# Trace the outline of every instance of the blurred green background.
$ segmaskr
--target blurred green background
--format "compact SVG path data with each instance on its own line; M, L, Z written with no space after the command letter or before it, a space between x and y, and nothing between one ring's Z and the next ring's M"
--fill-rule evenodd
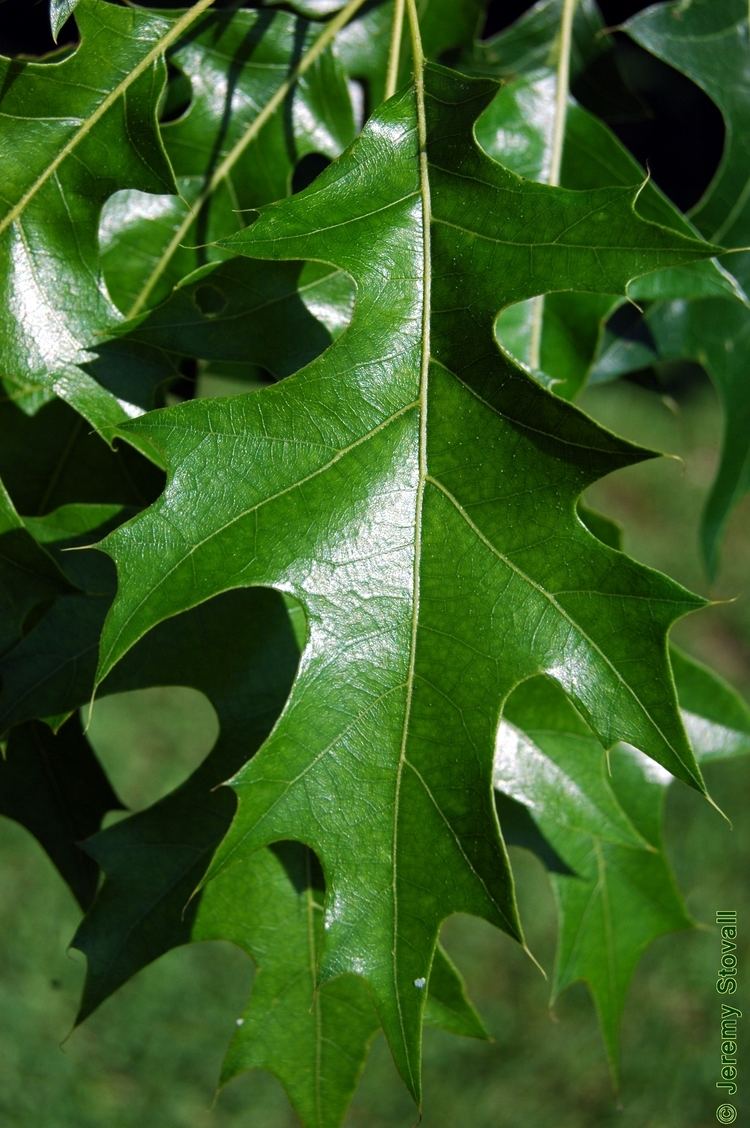
M262 1072L243 1075L216 1097L214 1087L224 1049L253 979L249 960L227 944L196 945L171 953L141 973L80 1028L70 1033L85 966L81 955L65 951L78 921L76 906L36 843L17 825L0 819L0 897L4 926L0 934L0 1124L18 1128L282 1128L297 1123L276 1080ZM450 1126L564 1128L698 1128L716 1122L720 1000L713 989L720 945L710 928L661 938L646 954L636 974L624 1019L621 1087L614 1093L591 1004L582 984L567 992L550 1016L546 983L514 944L480 922L461 918L447 922L442 938L462 970L495 1041L484 1044L426 1032L424 1128ZM583 401L587 410L629 437L680 456L625 470L590 491L589 502L623 522L629 552L716 599L740 597L679 623L674 637L750 695L750 541L745 532L750 513L747 501L733 516L726 540L720 581L710 590L698 559L696 530L702 501L714 470L721 423L715 396L706 381L690 379L669 400L630 382L591 390ZM90 737L122 797L135 807L146 806L181 780L208 750L215 734L214 715L201 697L187 690L160 689L101 701L95 711ZM734 821L734 830L688 789L674 784L667 802L666 839L679 884L694 916L710 925L716 909L737 908L741 927L749 918L744 876L750 869L750 821L746 816L750 762L713 766L706 774L715 799ZM413 1125L416 1114L396 1075L381 1037L377 1039L346 1124L376 1128ZM534 857L514 849L513 861L530 946L545 967L552 968L556 928L552 898L544 871ZM741 1009L748 999L747 977L735 999Z

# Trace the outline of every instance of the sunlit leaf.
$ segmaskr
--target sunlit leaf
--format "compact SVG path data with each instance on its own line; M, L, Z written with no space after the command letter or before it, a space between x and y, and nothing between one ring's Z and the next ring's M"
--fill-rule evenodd
M6 394L33 410L56 393L101 431L134 413L138 395L116 397L79 368L93 342L120 319L102 284L96 228L103 200L126 184L150 191L174 191L173 178L157 129L156 108L165 77L162 52L199 18L212 0L201 0L179 17L112 5L101 0L80 0L75 12L82 38L78 49L57 63L0 59L3 125L2 153L3 189L0 210L0 263L3 350L0 371Z
M472 122L495 93L495 85L428 66L424 81L385 105L350 149L305 192L271 207L230 245L250 256L325 260L353 275L358 294L351 325L320 358L280 384L245 398L188 404L144 417L122 432L139 447L154 451L169 465L170 485L155 506L103 542L118 565L120 588L103 636L100 677L157 622L231 587L272 584L298 597L308 615L309 641L283 718L257 756L233 778L240 809L210 871L217 876L269 841L297 838L315 849L326 876L326 940L322 958L323 981L349 971L368 979L398 1067L417 1097L424 995L417 984L428 979L439 922L452 912L474 912L520 939L511 879L492 801L492 750L499 706L518 681L543 670L565 687L606 745L626 738L700 789L702 784L677 715L663 639L670 622L702 601L601 544L578 520L574 507L580 490L605 472L645 457L539 387L506 360L493 344L492 327L498 307L557 286L620 292L634 274L712 253L709 246L642 221L633 213L633 190L574 193L524 182L483 155L473 142ZM349 837L352 825L368 850L353 854ZM463 301L468 275L476 282L471 306Z

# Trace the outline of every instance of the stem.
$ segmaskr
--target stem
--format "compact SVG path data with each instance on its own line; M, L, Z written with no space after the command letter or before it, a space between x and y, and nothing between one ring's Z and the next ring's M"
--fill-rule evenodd
M559 186L566 125L568 97L573 18L577 0L563 0L563 9L561 19L560 44L557 71L555 113L548 183L552 186Z
M296 83L314 64L326 49L340 29L345 26L366 0L352 0L329 22L289 76L266 104L242 136L217 166L213 174L191 206L126 315L129 319L141 312L156 285L164 273L168 264L203 207L226 177L269 119L282 103Z
M388 65L385 86L385 99L392 97L395 92L397 84L400 58L405 6L405 0L394 0L394 8L391 39L389 50Z
M573 19L577 0L563 0L556 80L555 112L551 142L550 164L547 181L550 186L559 186L566 126ZM539 295L533 301L529 346L529 364L532 369L539 369L541 362L541 351L544 304L544 295Z
M413 59L418 132L420 192L422 200L423 220L423 239L424 295L422 317L422 353L420 377L420 410L421 418L419 460L420 479L425 479L427 474L426 447L427 387L430 356L430 336L431 324L430 315L431 293L431 194L427 154L427 131L424 86L424 74L425 60L419 28L419 20L415 0L407 0Z

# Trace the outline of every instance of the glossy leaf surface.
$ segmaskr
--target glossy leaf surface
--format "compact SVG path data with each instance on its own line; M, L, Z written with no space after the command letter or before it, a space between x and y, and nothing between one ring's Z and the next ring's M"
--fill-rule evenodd
M518 680L544 670L567 689L605 744L627 737L698 788L702 785L674 707L662 639L673 618L702 601L608 549L585 530L575 514L576 496L595 477L646 456L552 397L504 359L491 340L495 313L504 303L558 286L621 290L634 274L711 253L699 243L639 220L632 211L633 191L572 193L523 182L484 156L472 141L472 122L494 94L495 84L428 67L426 88L408 89L375 116L356 143L304 193L268 208L231 246L253 256L326 260L352 274L358 290L350 329L300 374L249 398L191 404L147 416L126 428L131 441L169 463L170 485L156 506L104 542L119 567L120 589L103 637L100 676L156 623L227 588L270 583L300 598L308 619L309 640L284 717L257 757L232 780L241 800L239 812L210 872L218 875L267 842L293 837L310 845L322 861L327 887L323 980L351 971L369 981L397 1064L417 1096L423 995L417 984L428 979L439 923L452 912L474 912L520 938L511 881L491 797L492 749L499 706ZM369 842L366 857L352 857L347 831L354 823ZM468 310L461 298L469 271L479 287ZM565 563L551 547L566 543Z
M394 0L383 0L379 3L369 4L343 29L337 39L337 51L348 75L362 86L365 107L369 111L378 106L385 96L387 74L389 69L395 5ZM423 51L428 61L443 62L445 56L469 48L480 29L482 14L482 0L419 0L420 31ZM397 85L407 82L412 76L412 60L408 41L407 22L404 21L396 75Z
M750 91L745 80L750 34L747 9L742 0L691 0L689 4L674 3L655 5L627 22L625 29L641 46L689 76L708 94L721 110L726 122L725 149L717 174L692 214L694 223L709 238L727 247L746 247L750 242ZM747 267L748 255L739 259L741 276ZM738 256L732 256L732 267L738 270Z
M315 154L328 158L336 157L355 134L352 107L343 72L329 49L295 82L296 70L309 55L321 29L284 13L240 12L214 14L169 56L172 66L188 80L187 106L175 121L164 123L161 131L180 194L156 196L133 190L117 193L105 206L100 230L105 277L116 302L127 315L136 315L164 298L186 274L209 261L227 257L214 242L242 228L250 216L250 209L288 194L296 166L306 155Z
M601 122L573 101L555 123L562 16L573 15L570 73L574 95L611 122L633 107L613 68L625 41L605 35L596 0L540 0L500 35L474 42L490 10L484 0L301 0L253 4L165 1L49 0L53 33L73 8L82 41L36 62L2 60L6 296L0 410L0 809L34 833L87 912L75 940L88 962L81 1020L146 965L184 943L229 940L256 964L250 1002L235 994L221 1083L252 1067L276 1074L305 1126L338 1128L378 1028L418 1102L423 1021L460 1035L486 1036L457 971L437 942L443 919L459 912L482 916L523 944L506 845L530 848L551 873L561 918L553 994L583 978L597 1007L615 1072L619 1021L633 967L654 936L692 924L675 888L661 840L663 795L675 774L702 793L700 762L749 752L750 717L730 687L668 644L670 625L703 600L623 555L617 526L579 501L589 483L650 456L569 406L596 349L602 317L626 296L652 302L640 359L691 356L712 370L732 417L706 551L714 547L729 506L747 485L744 355L747 258L705 243ZM747 29L737 0L695 0L643 13L630 29L651 50L693 76L720 105L728 127L727 159L696 214L704 236L741 244L747 197L745 146ZM81 728L100 697L166 685L180 687L216 713L216 743L189 775L173 764L168 785L100 831L101 816L118 802ZM636 363L612 322L600 378Z
M50 10L50 24L53 36L56 42L61 29L73 13L79 0L50 0L49 4Z
M96 236L100 206L111 193L127 184L151 191L173 191L173 177L157 130L156 106L164 81L163 51L202 14L210 0L202 0L179 18L111 5L101 0L81 0L76 13L83 41L72 55L52 64L0 59L3 122L2 155L4 175L0 215L3 350L0 371L7 394L33 410L55 393L75 407L92 425L103 430L133 413L126 395L119 400L79 368L93 342L119 319L102 283Z
M574 398L587 378L598 347L604 319L623 301L619 296L563 292L551 294L541 303L533 300L510 307L501 314L497 327L499 339L521 362L530 363L534 318L542 318L539 367L557 394L569 399ZM520 175L541 182L547 181L556 125L556 76L548 63L542 66L534 53L531 73L508 80L477 124L477 138L487 153ZM569 97L564 126L560 183L567 188L588 189L617 185L639 185L638 210L643 217L689 235L696 232L622 145L612 130ZM628 288L629 299L690 299L721 296L747 301L736 279L714 261L703 261L650 274L632 282ZM601 28L588 16L573 42L581 58L574 53L571 63L574 74L601 41ZM496 71L502 75L504 51L496 59ZM515 24L507 34L513 48Z

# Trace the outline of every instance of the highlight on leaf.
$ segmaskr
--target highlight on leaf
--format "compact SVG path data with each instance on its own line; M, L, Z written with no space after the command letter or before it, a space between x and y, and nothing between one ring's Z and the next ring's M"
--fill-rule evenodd
M728 680L747 685L741 609L705 607L686 531L706 492L702 550L714 573L731 511L746 490L745 245L747 19L741 0L661 1L623 25L629 38L703 87L727 122L725 157L701 203L686 217L625 144L642 110L624 37L611 38L598 0L536 0L516 18L481 0L301 0L247 6L201 0L183 10L101 0L50 0L40 57L0 58L5 185L0 216L4 292L0 416L0 812L33 835L80 908L73 943L87 961L78 1025L147 966L186 945L228 941L254 969L251 991L232 995L219 1086L253 1068L273 1073L305 1128L338 1128L345 1120L373 1041L382 1032L408 1098L430 1119L430 1089L423 1095L424 1028L501 1043L486 1053L508 1056L508 1006L523 988L513 960L547 963L552 1001L584 981L602 1032L602 1072L627 1089L629 1047L620 1025L643 950L661 935L694 928L702 905L677 889L667 796L714 820L713 843L726 831L705 800L726 762L750 752L750 712ZM673 367L688 357L706 368L720 393L727 420L716 484L704 434L679 485L659 486L653 417L624 409L611 429L573 403L588 383L615 404L665 376L691 420L696 371ZM121 719L145 700L170 695L183 717L170 764ZM503 933L504 965L473 965L470 916ZM651 568L628 554L605 498L652 537ZM504 1009L479 1016L458 968L484 999L483 977L505 985ZM573 1041L565 1036L551 1068L558 1112ZM547 875L551 910L528 902L529 864ZM673 507L680 523L669 555L655 530ZM604 1123L615 1100L605 1080L589 1107ZM81 42L44 56L72 16ZM441 1122L467 1119L466 1096L433 1112ZM528 1119L544 1123L543 1085L528 1093Z

